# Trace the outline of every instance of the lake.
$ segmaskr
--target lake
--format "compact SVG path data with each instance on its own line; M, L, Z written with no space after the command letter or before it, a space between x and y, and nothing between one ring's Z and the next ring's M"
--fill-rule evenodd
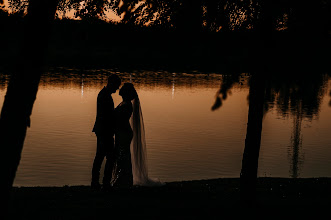
M28 130L14 186L43 186L90 185L91 170L96 148L96 135L92 133L96 112L96 99L99 91L106 85L107 74L115 72L122 78L122 82L132 82L136 86L140 99L145 123L149 176L166 182L215 178L236 178L240 176L242 158L244 150L248 116L249 74L242 73L238 76L240 80L233 82L227 92L228 96L219 108L213 111L212 107L215 102L215 96L226 78L226 75L215 73L208 74L196 72L192 73L157 71L142 71L124 72L108 69L86 70L54 68L42 77L31 118L31 126ZM265 177L331 177L331 114L330 99L331 79L326 74L317 80L313 91L307 84L301 91L297 85L287 89L285 85L268 85L269 90L264 117L259 161L258 176ZM0 97L0 105L2 106L8 80L7 76L1 74ZM118 92L113 95L115 106L122 102ZM304 91L309 91L313 97L306 98Z

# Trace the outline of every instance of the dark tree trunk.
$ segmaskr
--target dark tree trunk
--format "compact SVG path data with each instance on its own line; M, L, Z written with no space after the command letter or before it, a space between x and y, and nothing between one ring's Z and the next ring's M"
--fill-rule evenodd
M255 200L256 181L257 177L259 155L261 139L264 102L265 90L265 77L260 74L253 74L250 82L249 101L249 108L247 128L244 153L242 163L242 168L240 176L241 188L241 198L244 204L252 204Z
M10 193L15 177L20 160L27 129L30 124L30 117L35 99L37 94L42 69L46 46L50 29L51 22L54 18L57 4L57 0L30 0L28 11L25 20L24 40L21 46L22 50L18 53L17 64L11 71L12 71L1 113L0 120L0 142L2 157L0 164L0 171L1 175L0 188L2 201L0 206L6 210L1 210L2 216L7 214Z
M200 32L202 29L202 14L203 16L202 7L202 0L182 0L182 5L178 13L177 18L177 28L182 32L186 32L192 34Z
M275 7L272 2L273 1L263 1L261 13L261 18L258 24L257 29L259 33L261 41L262 51L262 55L264 59L267 55L266 52L267 52L271 49L274 44L273 40L273 36L275 31L274 19L273 14L273 8ZM267 51L263 51L263 50L267 50Z

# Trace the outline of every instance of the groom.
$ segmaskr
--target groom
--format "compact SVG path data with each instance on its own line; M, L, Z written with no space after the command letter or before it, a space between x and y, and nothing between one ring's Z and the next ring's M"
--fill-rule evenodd
M92 170L92 176L91 187L94 189L100 189L101 187L99 182L100 172L101 166L105 156L106 158L106 162L104 171L103 184L104 189L109 188L114 164L114 104L113 99L111 95L117 91L121 83L121 79L117 75L113 74L108 77L108 81L106 86L99 92L97 99L97 111L95 123L92 132L96 133L97 139L97 148Z

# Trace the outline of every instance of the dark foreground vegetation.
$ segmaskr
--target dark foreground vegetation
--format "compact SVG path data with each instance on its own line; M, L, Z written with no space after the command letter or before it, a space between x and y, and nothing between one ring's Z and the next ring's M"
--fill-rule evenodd
M88 186L40 187L13 187L10 214L10 219L86 219L117 218L160 219L221 219L227 216L232 218L252 216L265 219L276 217L304 217L311 216L318 219L329 211L331 195L331 179L327 178L293 178L257 178L256 201L246 205L240 201L240 178L217 179L177 182L170 182L160 187L135 187L129 190L117 189L109 192L91 190Z

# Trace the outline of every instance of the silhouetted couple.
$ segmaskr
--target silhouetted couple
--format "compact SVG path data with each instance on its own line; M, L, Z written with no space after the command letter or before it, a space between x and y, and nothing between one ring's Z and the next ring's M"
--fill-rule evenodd
M119 89L119 94L122 98L122 102L115 108L112 96L119 88L121 84L121 80L117 75L113 74L109 76L107 85L99 92L97 99L97 112L96 119L93 130L97 137L97 146L96 155L93 163L91 187L97 189L102 188L99 182L101 165L106 156L106 160L103 181L103 188L108 189L112 186L129 187L134 184L139 185L157 185L161 182L150 180L148 176L144 127L143 119L138 95L132 83L126 83Z

